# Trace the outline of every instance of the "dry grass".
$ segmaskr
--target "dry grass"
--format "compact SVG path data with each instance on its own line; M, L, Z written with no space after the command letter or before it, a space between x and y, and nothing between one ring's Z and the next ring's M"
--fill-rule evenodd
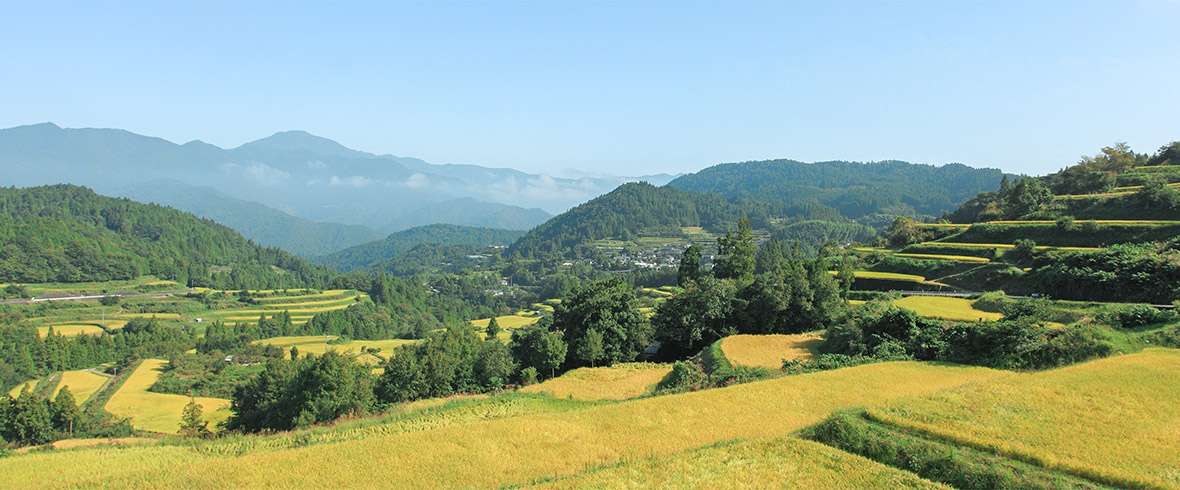
M650 393L654 386L671 371L671 366L667 364L639 363L625 363L607 367L581 368L570 371L559 377L523 388L519 391L531 393L546 393L558 398L571 398L581 400L620 400L638 397Z
M181 447L139 447L31 454L0 459L0 486L15 488L426 488L491 488L580 473L587 468L643 458L666 456L728 440L785 435L819 422L838 409L880 404L901 397L925 394L1009 374L983 368L893 362L801 375L684 394L647 398L558 413L540 413L295 448L217 455Z
M126 437L122 438L99 438L67 439L61 440L42 446L31 446L18 449L13 452L20 454L39 449L48 448L56 450L63 450L83 448L92 448L102 446L126 446L136 444L147 444L157 442L157 439L138 437Z
M1149 349L1137 354L1120 356L1046 372L1018 375L889 405L886 409L870 410L871 415L887 423L917 430L943 439L989 450L1031 463L1123 487L1180 489L1180 374L1180 351L1171 349Z
M762 367L773 369L781 368L783 359L794 360L809 360L818 354L818 348L822 341L822 337L817 334L796 334L792 335L735 335L724 338L721 344L722 352L732 365L739 366Z
M130 418L133 426L137 429L154 432L174 434L178 432L183 408L191 400L187 396L155 393L146 391L158 378L163 367L168 361L147 358L130 376L106 404L105 409L116 416ZM203 407L204 412L203 419L209 422L210 429L229 417L229 400L215 398L197 397L195 401Z
M67 371L62 373L62 377L51 398L56 396L62 387L68 387L78 406L82 405L105 384L112 378L88 371Z
M527 316L519 315L509 315L496 317L497 324L503 329L516 329L526 327L534 324L540 320L542 316ZM480 329L486 329L490 321L490 318L471 320L472 325Z
M973 307L973 301L963 298L935 296L910 296L893 301L894 305L911 310L923 317L960 321L997 320L1003 318L1003 314L978 310Z
M9 396L15 398L19 396L27 385L31 389L35 387L39 380L40 379L35 379L19 384L9 391Z
M843 452L815 442L787 437L762 438L693 450L666 456L647 459L588 472L556 481L523 487L527 489L714 489L722 490L755 489L854 489L877 488L904 489L951 489L944 485L924 480L911 473L888 467L862 457Z
M43 338L48 336L51 327L55 334L67 337L72 337L80 335L95 335L105 332L97 323L71 323L69 324L63 324L48 326L43 326L37 327L39 335Z

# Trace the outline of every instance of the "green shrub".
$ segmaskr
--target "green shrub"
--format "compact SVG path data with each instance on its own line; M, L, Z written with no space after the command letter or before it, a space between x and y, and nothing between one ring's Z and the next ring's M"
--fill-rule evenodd
M1099 321L1114 326L1127 329L1172 321L1176 318L1176 312L1169 310L1161 310L1146 304L1137 304L1120 307L1110 308L1099 314Z
M520 371L520 382L522 386L527 386L537 383L538 373L535 367L530 366L526 367Z
M664 391L677 392L690 391L699 387L705 381L707 377L701 367L695 363L690 361L678 361L673 364L671 372L662 379L657 385L657 390L662 392Z

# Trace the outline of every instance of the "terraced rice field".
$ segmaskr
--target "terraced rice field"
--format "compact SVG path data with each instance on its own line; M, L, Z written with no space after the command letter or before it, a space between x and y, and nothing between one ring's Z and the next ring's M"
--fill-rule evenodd
M313 301L337 299L347 294L349 290L327 290L317 293L295 294L280 296L257 298L256 301L263 304L267 304L289 302Z
M417 426L417 431L387 433L375 427L362 439L261 450L231 447L218 453L215 446L200 450L177 446L88 449L65 452L40 452L0 459L2 486L22 488L88 487L93 488L376 488L401 487L436 488L492 488L580 474L590 468L649 458L658 458L737 439L784 436L822 420L837 409L877 405L903 397L912 397L1010 374L984 368L900 362L892 362L794 376L684 394L646 398L554 413L537 413L489 419L482 408L470 421Z
M959 242L922 242L921 245L936 246L941 246L946 245L958 247L979 248L1006 249L1015 249L1015 244L997 244L981 243ZM1097 247L1068 247L1046 246L1036 246L1036 250L1082 251L1096 251L1101 249Z
M945 260L963 262L988 263L992 260L981 257L958 255L925 254L917 253L894 253L893 255L897 257L901 257L918 259L937 260Z
M867 459L831 448L815 442L787 437L757 439L708 447L586 472L575 476L523 487L530 490L555 489L721 489L855 489L878 488L901 489L951 489L947 486L922 479L913 474L885 466Z
M43 338L48 336L51 327L55 334L67 337L74 337L80 335L96 335L105 332L97 323L70 323L48 326L41 326L37 327L39 335Z
M173 434L178 432L183 408L191 400L187 396L155 393L146 391L158 378L167 361L156 359L145 359L106 404L105 409L118 417L127 417L131 419L132 426L140 430ZM229 417L229 400L216 398L197 397L195 401L203 407L203 419L209 422L210 429L214 429L217 424Z
M671 371L671 365L647 363L625 363L607 367L581 368L570 371L559 377L522 388L520 391L528 393L547 393L557 398L571 398L579 400L621 400L638 397L648 393Z
M1105 193L1082 194L1074 195L1057 195L1056 198L1063 199L1079 199L1090 198L1111 197L1131 194L1142 188L1144 186L1125 186L1127 187L1116 188L1114 191ZM1180 183L1170 183L1165 186L1174 188L1180 187Z
M503 329L513 330L533 325L541 319L540 315L535 316L516 314L496 317L497 324ZM490 321L490 318L471 320L470 324L482 330L486 329Z
M1112 225L1152 225L1169 226L1180 225L1180 221L1172 220L1077 220L1075 224L1091 221L1101 225L1105 224ZM1024 221L990 221L989 224L1013 224L1017 225L1026 224L1038 224L1042 225L1049 224L1055 224L1055 221L1047 220L1028 220Z
M320 355L331 349L343 354L359 354L362 348L378 349L378 354L387 358L398 347L417 342L413 340L396 339L378 340L354 340L337 344L327 344L327 341L336 340L336 336L293 336L289 337L277 337L255 341L255 343L265 345L275 345L288 350L293 346L297 347L300 353L309 353Z
M10 390L8 394L11 397L15 398L19 396L26 387L26 386L30 389L34 388L40 379L35 379L37 380L32 380L19 384Z
M182 315L175 313L122 313L117 315L118 317L127 319L136 318L144 318L148 319L155 318L159 320L179 320Z
M78 406L82 406L96 392L112 378L89 371L79 370L62 372L61 379L50 398L52 400L63 387L68 387Z
M732 335L721 340L721 349L725 357L732 365L781 369L783 359L808 361L818 354L818 348L823 338L818 334L807 334L781 335Z
M866 271L858 271L854 271L854 277L860 279L880 279L895 280L915 282L925 282L925 277L916 275L888 272ZM829 274L836 275L837 271L828 271Z
M918 431L945 440L988 450L1038 465L1126 488L1180 488L1180 374L1180 350L1158 348L1034 374L1019 374L927 396L900 401L868 412L872 417L889 424Z
M997 320L1002 318L1003 314L978 310L973 307L973 301L965 298L934 296L910 296L893 301L894 305L911 310L923 317L960 321Z

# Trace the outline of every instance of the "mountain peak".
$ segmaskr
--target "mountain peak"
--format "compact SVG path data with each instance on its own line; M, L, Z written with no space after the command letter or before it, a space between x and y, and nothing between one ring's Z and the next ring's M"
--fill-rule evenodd
M290 152L295 151L305 151L321 155L353 155L360 152L347 148L330 139L314 135L302 130L280 131L268 137L244 144L236 149L262 150Z

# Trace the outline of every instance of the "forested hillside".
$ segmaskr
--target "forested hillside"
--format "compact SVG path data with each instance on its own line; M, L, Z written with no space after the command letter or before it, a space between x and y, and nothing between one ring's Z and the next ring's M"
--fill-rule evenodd
M129 279L148 274L190 285L236 288L284 287L323 282L330 273L286 252L253 244L231 229L171 208L102 196L84 187L69 185L55 185L42 187L0 189L0 282L72 282Z
M958 204L982 191L994 189L1001 179L1003 173L997 169L978 169L959 164L949 164L938 167L897 161L862 163L838 161L807 163L790 160L764 161L721 164L673 180L668 186L690 191L714 193L727 198L738 196L781 203L817 202L835 207L846 217L857 218L875 213L887 213L899 215L937 215L955 208Z
M421 244L480 246L501 245L507 246L523 235L524 231L472 227L444 224L436 224L413 228L390 234L386 238L354 246L337 252L314 258L312 262L347 272L368 267L383 261L388 261Z

